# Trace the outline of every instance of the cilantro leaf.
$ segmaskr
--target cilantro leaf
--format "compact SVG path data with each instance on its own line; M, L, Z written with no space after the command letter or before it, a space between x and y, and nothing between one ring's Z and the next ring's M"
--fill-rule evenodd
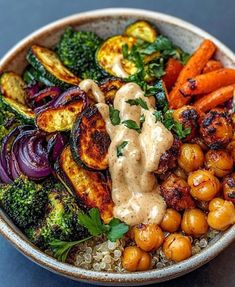
M148 110L148 107L146 101L145 101L141 98L140 97L136 99L130 99L125 102L129 104L132 106L132 105L141 106L143 109Z
M122 125L123 123L127 128L135 130L139 133L141 132L141 130L137 123L135 121L131 120L126 120L122 121Z
M112 125L114 125L115 126L120 124L121 120L120 119L120 115L119 117L120 112L119 110L112 108L114 107L110 105L109 108L109 115Z
M128 143L128 141L124 141L118 146L117 147L117 157L123 156L123 150L126 146Z

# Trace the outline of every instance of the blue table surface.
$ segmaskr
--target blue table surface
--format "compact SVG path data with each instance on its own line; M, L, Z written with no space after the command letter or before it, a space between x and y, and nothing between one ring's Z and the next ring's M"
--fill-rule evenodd
M235 25L235 19L234 15L235 5L235 0L177 0L150 0L146 1L142 0L127 0L123 1L109 0L96 1L88 0L73 1L51 0L41 0L37 1L23 0L0 0L0 58L16 43L25 36L36 29L50 22L65 16L79 12L100 8L115 7L125 7L142 8L167 13L191 22L206 30L218 38L233 50L235 49L235 38L233 32ZM0 287L57 287L90 286L90 285L73 281L54 274L36 265L23 256L4 239L0 235ZM235 256L233 255L235 243L216 258L209 263L197 270L180 278L164 283L157 285L160 287L178 287L182 286L201 287L216 287L227 286L231 287L235 286Z

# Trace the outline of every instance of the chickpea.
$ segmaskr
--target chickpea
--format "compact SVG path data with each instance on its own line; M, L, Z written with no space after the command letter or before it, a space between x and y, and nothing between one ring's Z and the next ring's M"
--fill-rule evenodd
M231 117L227 111L223 109L217 108L211 110L200 118L200 132L201 136L207 145L212 149L220 149L226 146L231 140L233 136L233 126Z
M196 144L192 144L186 143L182 145L180 149L180 153L178 158L178 162L179 166L187 172L195 171L196 170L200 167L203 166L204 160L204 155L202 150L200 146Z
M221 186L219 181L210 171L204 170L197 170L190 174L188 178L188 183L191 188L190 194L197 200L205 201L209 201L214 198L219 191L220 191Z
M198 114L196 110L192 106L186 105L174 111L173 116L174 120L182 124L183 124L184 128L190 128L191 130L190 134L183 140L188 141L195 137L197 128L197 124Z
M135 246L128 246L130 247L126 247L123 252L122 263L123 268L130 272L139 271L144 271L150 269L151 265L151 256L146 252L140 249L139 247Z
M185 210L181 224L182 232L183 230L186 234L191 235L195 237L199 237L204 234L208 231L208 227L207 218L204 212L199 209L194 208L196 209L191 209Z
M205 163L208 169L212 170L214 172L215 176L222 177L229 174L232 171L233 167L233 160L229 153L227 151L223 150L209 150L206 155L206 163Z
M177 231L180 226L181 220L181 214L175 210L171 208L168 208L161 223L161 227L162 229L171 233Z
M235 223L235 208L232 202L230 201L224 200L221 198L215 198L210 202L209 206L208 223L210 227L217 230L222 231L226 229L231 225Z
M235 137L233 137L232 141L228 144L227 149L231 155L234 163L235 163Z
M188 258L192 255L192 248L190 240L188 236L185 236L181 234L173 233L167 237L163 245L163 251L168 260L172 260L178 262L179 262Z
M138 225L133 228L134 238L135 241L137 246L141 248L143 250L148 252L159 248L162 244L164 240L164 235L161 229L158 225L153 224L149 224L145 225L146 224L141 224L139 225Z
M233 173L225 178L223 182L223 189L224 199L232 202L235 203L235 173Z

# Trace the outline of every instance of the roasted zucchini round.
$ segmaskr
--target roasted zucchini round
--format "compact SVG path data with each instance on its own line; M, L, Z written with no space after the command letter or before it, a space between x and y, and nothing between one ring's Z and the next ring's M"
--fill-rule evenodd
M94 105L87 108L78 118L72 129L70 143L73 156L74 160L80 165L85 168L89 170L104 170L108 168L108 149L111 141L107 132L106 131L105 123L97 107Z

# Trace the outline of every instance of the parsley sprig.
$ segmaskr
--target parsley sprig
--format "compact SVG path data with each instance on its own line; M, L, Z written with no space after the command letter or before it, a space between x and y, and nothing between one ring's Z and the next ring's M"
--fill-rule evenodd
M54 240L50 243L49 243L51 251L53 252L54 257L60 261L65 262L71 249L77 245L94 237L94 236L105 235L110 241L114 242L119 239L123 237L124 234L128 232L129 226L122 222L117 218L113 218L108 224L104 224L101 220L99 210L96 208L91 208L88 214L81 212L78 215L78 220L79 224L85 227L91 235L87 237L77 241L70 242L58 240Z
M129 119L127 120L122 121L122 125L123 123L127 128L135 130L139 133L141 132L141 127L139 126L138 125L134 120Z
M191 128L184 128L183 124L180 123L175 121L173 117L173 110L169 110L167 106L162 110L164 111L158 110L154 111L153 114L155 116L156 120L162 122L165 127L169 130L174 132L179 139L183 139L191 132Z
M176 46L166 37L162 35L159 35L154 43L149 43L139 39L135 45L129 49L127 44L122 46L122 53L124 58L134 63L137 69L136 73L130 76L125 80L128 82L134 82L138 84L142 89L145 93L146 96L153 95L157 90L157 88L149 83L161 78L164 74L165 64L167 60L171 57L178 59L185 64L189 58L189 54L186 53ZM148 62L146 59L149 56L154 54L158 55Z
M81 240L70 242L58 240L54 240L49 244L51 249L53 253L53 256L58 260L62 262L65 262L72 248L79 244L92 238L94 236L90 236Z
M131 106L135 105L137 106L141 106L143 109L148 110L148 106L146 102L146 101L139 97L139 98L134 99L130 99L125 102L131 105Z
M81 212L79 213L78 218L78 222L87 229L90 234L94 236L102 235L102 234L106 235L109 240L114 242L122 237L129 230L129 226L122 222L118 219L117 218L113 218L109 223L110 224L104 224L101 220L99 212L97 208L92 208L88 213L88 214Z
M120 116L120 111L116 109L111 105L109 107L109 115L112 125L115 125L113 126L119 125L121 121Z

